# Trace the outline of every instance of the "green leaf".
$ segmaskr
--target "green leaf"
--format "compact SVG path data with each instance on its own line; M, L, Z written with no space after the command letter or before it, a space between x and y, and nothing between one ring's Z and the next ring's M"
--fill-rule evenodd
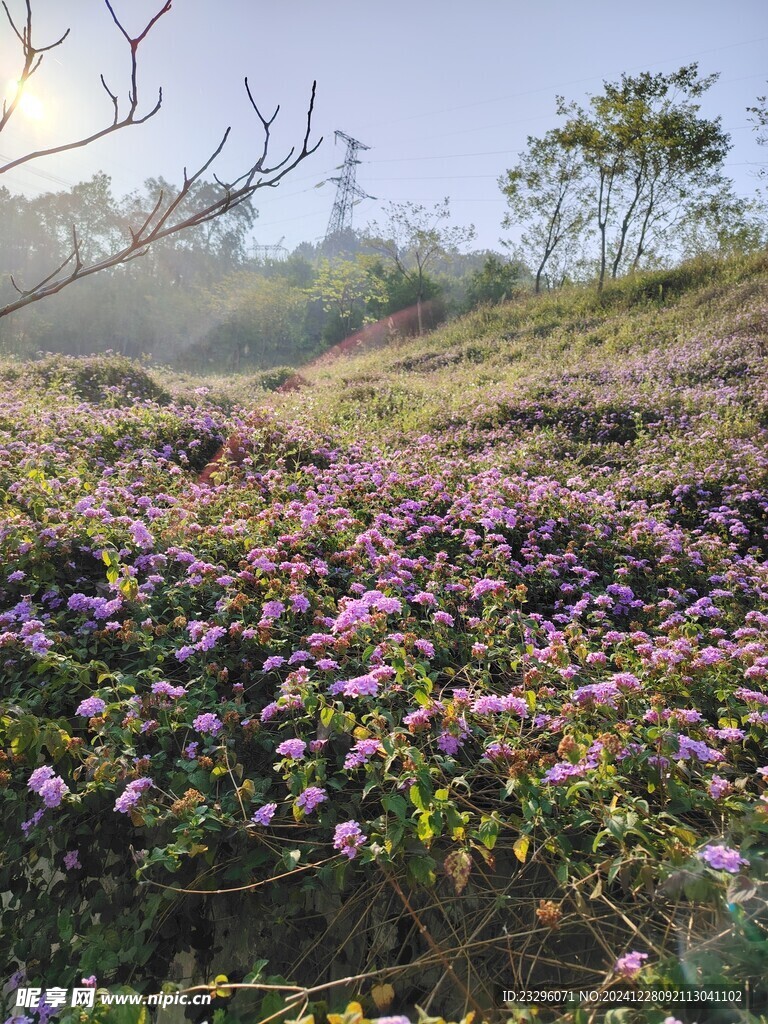
M525 863L530 845L530 837L526 835L521 835L515 842L513 845L513 851L516 857L521 863Z
M287 870L292 870L298 866L301 858L301 851L297 849L287 850L283 851L282 859L283 863Z
M407 865L407 875L412 884L421 884L425 886L430 887L434 885L436 881L436 863L430 856L413 856L408 858Z
M320 719L322 727L328 728L335 714L335 709L332 707L324 707L320 713Z
M395 815L401 821L405 820L407 804L404 798L398 794L387 794L382 797L382 805L386 811Z
M480 840L487 849L492 850L495 846L498 838L499 830L499 822L495 819L490 817L484 816L481 821L478 831L478 836Z
M429 808L432 797L432 791L430 786L426 785L420 778L415 784L410 787L409 794L409 798L416 808L423 811Z
M269 961L265 959L260 959L255 961L248 975L243 979L245 983L250 983L257 982L260 978L265 967L268 966Z
M433 817L430 811L424 811L419 817L417 824L417 834L420 839L427 841L435 837L436 832L433 826Z
M59 936L63 944L69 944L74 931L74 927L71 913L64 911L58 915L57 925Z

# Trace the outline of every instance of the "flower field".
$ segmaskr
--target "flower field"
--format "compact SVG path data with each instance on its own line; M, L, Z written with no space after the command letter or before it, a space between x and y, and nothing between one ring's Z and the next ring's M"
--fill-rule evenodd
M207 1014L218 1023L335 1018L393 1015L529 1019L531 1011L503 1005L508 990L714 987L747 990L737 1008L635 1003L613 1020L766 1020L768 948L768 571L765 564L768 520L768 261L763 257L630 279L597 296L576 291L485 309L420 340L317 368L299 393L248 395L243 381L177 381L110 356L6 365L0 411L0 799L6 836L0 868L0 944L13 984L73 986L92 976L108 990L150 992L229 979ZM199 472L234 428L250 454L199 486ZM148 1022L147 1010L56 1010L54 1020ZM604 1005L540 1006L538 1019L603 1020Z

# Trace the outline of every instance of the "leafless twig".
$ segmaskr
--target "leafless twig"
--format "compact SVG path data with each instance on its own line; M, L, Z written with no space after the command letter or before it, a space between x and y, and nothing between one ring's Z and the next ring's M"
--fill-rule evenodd
M267 167L271 128L279 111L279 104L270 118L265 118L257 106L246 77L245 87L250 102L261 124L264 138L261 151L253 164L229 184L214 176L221 189L221 195L207 205L192 212L180 212L195 186L224 148L232 129L227 127L219 143L206 160L191 174L184 168L183 185L173 194L161 193L152 209L139 224L128 227L129 241L110 254L92 262L84 262L76 227L72 228L73 250L56 269L34 285L24 288L11 279L19 297L0 308L0 318L57 293L75 281L121 265L146 252L153 243L219 217L251 198L258 189L274 187L301 162L313 153L321 143L309 144L316 89L313 82L306 120L306 129L300 151L293 147L283 159ZM139 114L138 57L139 47L160 19L171 10L171 0L167 1L136 36L131 36L116 15L111 0L103 0L113 20L129 45L131 57L131 75L127 111L121 116L118 95L110 89L103 75L100 80L112 106L112 120L107 126L76 140L22 155L0 166L0 175L33 160L81 148L126 127L143 124L159 112L162 102L162 88L154 106L145 114ZM3 103L0 132L17 109L25 84L39 67L44 53L64 43L69 30L53 43L40 47L33 45L31 0L26 0L26 24L20 29L14 21L5 0L0 0L12 29L21 44L24 62L16 91L10 102Z

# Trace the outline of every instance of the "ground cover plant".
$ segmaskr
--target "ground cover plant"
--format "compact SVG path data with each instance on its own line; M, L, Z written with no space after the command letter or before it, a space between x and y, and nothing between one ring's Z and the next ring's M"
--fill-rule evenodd
M768 767L768 573L766 569L768 263L764 256L627 279L596 295L576 290L484 309L423 339L305 372L306 388L286 395L259 390L260 416L225 400L226 381L180 389L137 368L116 379L109 359L8 367L0 412L0 687L0 798L6 841L0 857L0 944L13 976L7 986L93 983L116 992L218 983L211 1018L219 1023L306 1018L340 1024L389 1015L528 1019L532 1011L503 1005L503 991L551 987L612 992L704 986L747 990L740 1006L639 1004L608 1010L611 1020L762 1020L766 1019ZM245 443L246 458L198 485L199 472L233 429ZM97 1009L56 1011L56 1020L149 1020L145 1008ZM539 1019L602 1020L606 1005L538 1006Z

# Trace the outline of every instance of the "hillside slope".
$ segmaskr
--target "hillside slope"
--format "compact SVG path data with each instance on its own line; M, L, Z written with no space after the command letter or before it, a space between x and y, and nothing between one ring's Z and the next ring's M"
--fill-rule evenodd
M494 1022L514 1015L501 996L508 989L672 990L689 985L748 993L720 1001L766 1016L765 964L768 941L768 594L767 258L719 264L707 263L621 282L603 295L577 290L480 311L424 338L306 372L309 387L288 395L260 392L232 412L249 381L154 381L136 371L117 384L110 361L45 368L45 387L36 391L34 366L9 371L0 405L0 751L0 804L8 838L0 857L0 947L12 968L66 987L82 976L154 991L172 975L203 983L220 973L273 988L240 990L217 1014L222 1024L265 1019L285 1005L320 1022L355 996L368 1014L478 1011ZM707 1007L660 1000L628 1007L633 1020L731 1021L714 996ZM222 439L236 428L247 455L200 487L196 477ZM539 1017L587 1024L606 1007L560 1009L542 997Z

